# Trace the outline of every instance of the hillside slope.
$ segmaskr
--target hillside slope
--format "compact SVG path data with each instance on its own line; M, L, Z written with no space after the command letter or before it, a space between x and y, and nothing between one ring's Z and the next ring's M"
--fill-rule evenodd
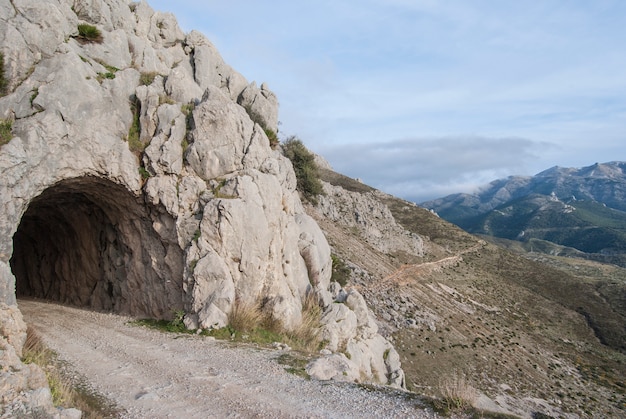
M327 193L316 207L308 210L325 232L336 256L351 268L350 285L362 291L386 332L392 337L400 354L409 387L425 394L439 395L442 376L464 375L482 394L475 402L485 408L510 412L527 417L535 413L584 417L619 417L625 410L626 343L626 310L622 300L606 296L626 293L626 270L598 275L602 265L593 265L598 273L573 274L576 270L523 257L471 235L422 208L383 193L329 170L323 170L322 175ZM423 240L420 254L411 253L401 248L389 249L389 240L376 240L391 223L405 230L404 235L417 234ZM368 214L384 214L387 210L392 218L364 216L361 207L378 209Z

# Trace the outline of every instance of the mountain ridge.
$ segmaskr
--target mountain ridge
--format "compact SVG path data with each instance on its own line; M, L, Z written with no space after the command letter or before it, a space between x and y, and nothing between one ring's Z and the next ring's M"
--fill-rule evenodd
M420 203L424 207L430 209L441 207L447 209L446 203L452 201L468 200L474 205L478 203L484 204L475 208L479 213L488 209L492 209L503 201L524 195L531 189L549 195L553 192L560 198L576 196L575 190L579 192L577 199L593 197L598 193L598 188L606 180L610 181L623 180L626 176L626 162L613 161L605 163L596 163L592 165L580 168L567 168L555 166L540 172L533 176L518 176L514 175L495 180L481 187L474 193L458 193ZM625 210L624 192L621 188L615 200L601 194L602 199L595 199L617 209ZM576 189L576 181L585 179L596 181L595 189Z
M626 253L626 163L617 161L577 168L566 168L555 166L530 177L511 176L507 178L496 180L473 194L456 194L420 204L434 211L443 218L472 233L512 240L527 241L531 239L538 239L573 248L586 253L588 258L624 265L624 259L622 255Z

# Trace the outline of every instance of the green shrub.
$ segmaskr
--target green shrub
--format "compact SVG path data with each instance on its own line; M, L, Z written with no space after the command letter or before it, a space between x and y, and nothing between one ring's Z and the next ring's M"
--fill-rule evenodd
M4 56L1 52L0 55L0 97L6 95L7 93L8 82L5 77L4 72Z
M0 146L1 146L8 143L12 138L12 126L13 122L11 120L7 119L0 119Z
M140 175L144 181L150 178L151 176L149 171L145 168L141 166L140 166L138 170L138 171Z
M107 71L109 73L115 74L118 70L119 72L119 68L116 67L108 64L102 60L96 59L95 61L99 64L103 66Z
M38 90L38 88L34 88L36 89L33 89L33 93L31 94L30 101L30 105L33 106L33 103L34 101L37 97L39 93Z
M141 142L140 137L140 133L141 129L140 124L140 105L139 100L136 98L130 102L130 105L133 116L133 120L129 129L127 140L129 145L129 149L133 152L138 155L145 149L146 145Z
M191 131L194 127L193 114L193 112L195 108L195 102L191 102L187 104L183 104L181 107L181 111L186 117L186 127L187 131Z
M283 146L283 154L290 159L293 165L297 180L297 189L308 201L315 205L318 202L316 197L323 194L323 187L319 177L319 171L314 159L314 155L306 148L300 139L293 136L286 140Z
M271 149L276 149L279 143L279 140L277 134L273 130L265 128L264 131L269 140Z
M101 43L103 40L101 31L97 27L87 24L78 24L78 33L79 31L78 39L84 42L92 42Z
M104 79L115 79L115 73L120 70L119 69L113 66L107 64L101 60L96 60L99 64L103 66L107 71L103 73L101 72L97 73L97 79L101 84Z

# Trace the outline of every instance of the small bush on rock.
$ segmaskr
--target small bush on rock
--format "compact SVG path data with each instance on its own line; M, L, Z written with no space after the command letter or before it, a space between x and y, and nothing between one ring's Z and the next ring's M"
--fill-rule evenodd
M83 42L91 42L102 43L103 39L101 31L97 27L87 24L78 24L78 31L79 33L77 38Z
M308 201L315 205L317 204L317 196L322 195L324 192L319 176L319 170L315 162L314 156L305 146L301 140L294 136L292 136L283 143L283 154L290 159L293 165L297 180L297 188Z
M130 108L133 115L133 119L127 136L127 141L129 145L129 149L134 153L139 156L143 151L147 145L142 143L140 139L141 130L140 119L140 113L141 105L138 99L135 97L130 103Z
M264 129L264 131L269 140L270 146L272 149L276 149L279 143L279 140L277 134L273 130L269 129Z

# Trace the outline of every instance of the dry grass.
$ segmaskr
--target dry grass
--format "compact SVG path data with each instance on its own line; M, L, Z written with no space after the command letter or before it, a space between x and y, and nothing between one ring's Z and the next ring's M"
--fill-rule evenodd
M268 308L261 305L254 305L243 303L238 297L228 318L229 323L228 327L232 335L245 336L245 340L262 343L282 342L297 350L309 352L317 350L319 345L319 333L321 309L314 293L308 293L302 303L302 322L293 329L286 328L280 320L273 318Z
M439 386L440 391L447 408L451 410L461 410L473 407L478 395L477 391L468 381L464 375L455 372L450 375L445 376L441 378Z
M304 299L302 310L302 321L295 329L285 332L291 342L291 345L300 349L310 351L317 351L320 341L319 337L320 325L320 319L322 311L315 293L309 292Z
M231 328L241 332L250 332L264 325L267 321L267 317L258 305L253 305L242 302L240 298L236 298L235 302L231 311L228 317L228 321Z
M54 405L70 407L73 405L66 405L67 402L71 403L72 398L71 389L71 384L60 374L56 360L56 354L45 346L38 334L30 327L27 328L27 338L23 350L23 362L27 364L33 363L41 367L44 371L48 380L53 399Z
M63 363L59 361L55 352L46 347L42 340L35 330L29 326L27 330L27 338L23 350L22 361L27 364L33 363L41 367L45 372L53 399L54 405L66 408L77 408L83 412L83 418L96 418L109 417L116 414L116 408L100 395L96 394L85 386L72 381L67 373L63 371Z

